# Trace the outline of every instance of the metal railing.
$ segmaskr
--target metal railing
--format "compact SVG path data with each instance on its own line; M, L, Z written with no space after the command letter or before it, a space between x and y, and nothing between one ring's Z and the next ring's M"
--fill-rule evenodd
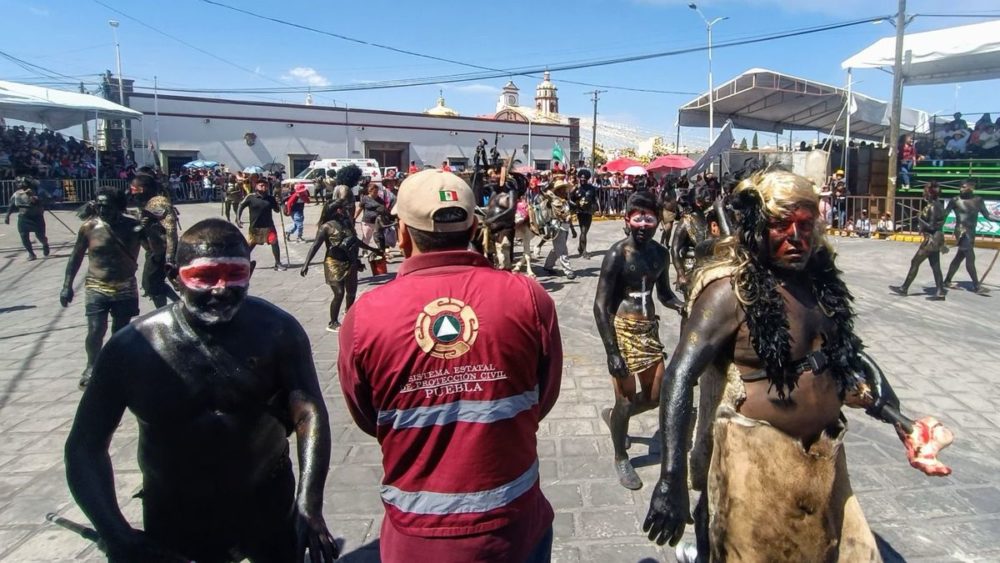
M919 234L919 215L924 203L922 197L895 197L893 210L887 209L887 197L869 196L849 196L841 200L833 200L830 214L825 217L828 230L841 234L857 234L857 220L864 215L861 211L866 211L871 225L871 234L877 234L877 223L887 211L893 223L893 233ZM954 215L950 214L945 223L944 231L948 233L953 232ZM999 238L994 234L980 231L977 236L993 239ZM942 204L947 205L946 198L943 198Z
M129 186L129 180L113 179L38 179L37 191L44 201L57 204L61 203L70 204L83 203L94 199L97 188L101 186L109 186L122 190L127 190ZM215 186L206 194L200 181L191 183L164 184L174 202L221 201L222 189ZM0 207L8 207L12 193L18 189L14 180L1 180L0 185Z

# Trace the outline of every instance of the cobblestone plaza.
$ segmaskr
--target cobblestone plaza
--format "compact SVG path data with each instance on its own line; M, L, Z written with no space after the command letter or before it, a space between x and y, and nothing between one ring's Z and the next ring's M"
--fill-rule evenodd
M941 457L955 471L949 478L929 478L907 466L904 449L889 426L872 421L858 411L849 411L848 458L853 486L887 561L999 561L1000 552L1000 417L994 398L1000 377L998 340L1000 297L981 297L963 289L951 291L946 302L934 302L917 295L902 298L891 295L886 286L903 280L914 244L860 239L833 239L848 283L856 297L857 329L871 353L891 379L908 415L936 415L955 432L956 441ZM58 295L74 235L48 215L47 220L53 255L27 263L14 226L0 227L0 471L0 561L103 561L95 545L43 521L48 511L86 523L69 495L61 453L80 395L75 385L85 362L83 339L86 330L82 295L65 310L59 306ZM632 419L632 459L646 486L635 493L619 486L612 464L611 441L598 412L614 400L592 311L601 253L597 252L588 260L571 258L578 278L539 278L557 303L565 353L561 397L539 431L542 488L556 510L554 562L673 561L673 549L657 548L639 530L658 471L655 410ZM330 290L325 286L321 267L313 267L305 279L297 273L309 246L289 242L291 265L287 273L258 268L250 292L271 301L295 315L311 337L314 358L331 416L333 455L326 491L325 513L331 532L343 541L344 561L378 561L378 530L383 510L378 493L381 453L375 440L356 429L346 409L336 378L337 337L325 331ZM119 500L127 517L138 525L141 518L140 500L132 498L142 482L136 463L136 421L127 414L111 446ZM591 232L590 249L601 251L623 234L619 222L598 222ZM218 203L180 206L182 226L219 213ZM670 311L661 311L661 336L668 351L676 344L679 317ZM931 272L925 264L911 292L931 286ZM387 281L386 276L373 280L364 272L360 293ZM259 248L254 257L264 267L271 263L269 248ZM74 230L80 223L69 211L55 213ZM980 251L980 271L984 271L994 251ZM316 222L318 207L307 207L307 227ZM140 300L144 314L153 307L147 298Z

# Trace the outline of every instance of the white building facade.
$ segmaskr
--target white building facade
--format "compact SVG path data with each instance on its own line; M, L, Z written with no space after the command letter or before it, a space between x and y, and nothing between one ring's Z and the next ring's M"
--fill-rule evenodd
M440 166L444 161L456 168L472 165L476 146L480 139L486 139L491 146L496 138L502 157L513 158L542 169L549 167L556 142L569 154L579 154L579 124L577 120L532 124L496 119L307 105L167 95L129 92L128 105L144 114L142 126L144 140L134 139L133 145L138 164L151 164L155 157L151 145L158 149L161 167L171 171L192 160L199 159L218 161L233 170L271 163L285 164L288 175L296 174L317 158L374 158L383 167L396 166L404 171L412 160L419 166ZM525 158L530 141L532 159Z

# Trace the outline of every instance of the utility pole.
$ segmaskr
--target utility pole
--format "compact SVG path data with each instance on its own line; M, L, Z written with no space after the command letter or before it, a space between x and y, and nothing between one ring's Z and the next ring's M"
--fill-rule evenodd
M89 141L89 133L88 120L89 119L85 118L82 123L82 141ZM84 82L80 82L79 88L80 94L85 94L87 93L84 86Z
M906 0L899 0L896 18L896 33L895 54L893 72L892 112L890 123L889 154L887 176L886 211L895 216L895 210L894 203L895 199L899 159L898 146L902 105L902 96L904 79L902 65L906 19Z
M584 93L592 96L593 108L592 146L591 159L591 167L596 169L596 143L597 121L597 111L599 98L599 94L608 92L605 90L594 90L594 91Z

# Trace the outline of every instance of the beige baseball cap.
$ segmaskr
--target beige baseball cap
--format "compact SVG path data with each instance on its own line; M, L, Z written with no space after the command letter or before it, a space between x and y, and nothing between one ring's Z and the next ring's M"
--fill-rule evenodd
M437 169L428 169L410 175L400 185L396 203L392 210L392 214L399 217L406 225L422 231L435 232L458 232L470 229L474 221L474 195L469 185L461 178L453 173Z

